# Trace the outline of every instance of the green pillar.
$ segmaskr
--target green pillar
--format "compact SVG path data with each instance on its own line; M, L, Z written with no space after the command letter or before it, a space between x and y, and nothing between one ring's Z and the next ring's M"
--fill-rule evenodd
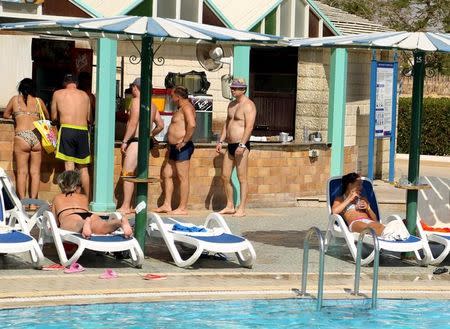
M414 52L413 83L412 108L411 121L409 158L408 179L412 184L419 184L420 147L421 123L423 104L423 93L425 69L425 52ZM407 190L407 226L410 234L416 234L417 206L418 194L418 190Z
M332 135L328 139L332 144L331 154L330 173L331 176L342 175L344 168L344 146L345 124L346 93L347 77L347 70L348 54L346 49L339 48L337 49L332 49L330 64L329 106L328 116L329 114L329 126L328 131Z
M150 127L150 111L152 83L152 70L153 52L152 50L153 38L145 35L142 39L141 60L141 87L140 100L138 150L137 178L146 179L148 175L149 143ZM145 182L137 183L136 194L136 205L144 201L145 207L136 215L135 228L135 236L144 251L145 235L147 224L147 214L148 184L144 179Z
M250 46L234 46L233 72L233 76L246 79L247 85L249 84L250 70ZM238 178L236 168L233 168L231 179L233 187L233 197L234 205L237 206L240 202L240 186ZM248 88L247 90L247 96L248 94Z
M116 89L116 71L117 41L105 38L102 38L97 41L97 72L96 79L97 83L96 102L96 120L94 140L94 166L93 189L93 200L90 205L92 211L112 211L117 208L113 199L114 191L114 151L115 129L115 111Z

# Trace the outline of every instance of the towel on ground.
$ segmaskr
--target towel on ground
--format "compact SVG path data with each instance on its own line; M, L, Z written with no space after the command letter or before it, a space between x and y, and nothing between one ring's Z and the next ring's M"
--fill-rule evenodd
M407 229L404 224L401 220L393 220L386 225L382 233L381 237L383 240L392 241L399 241L406 240L408 239L410 235Z
M174 224L172 229L173 231L192 232L204 232L208 231L203 227L193 226L187 226L177 223L175 224Z

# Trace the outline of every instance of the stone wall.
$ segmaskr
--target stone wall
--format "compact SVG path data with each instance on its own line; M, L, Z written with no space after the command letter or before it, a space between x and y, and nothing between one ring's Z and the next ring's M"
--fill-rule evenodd
M327 140L329 83L330 79L330 60L331 50L325 49L300 49L298 65L296 127L295 139L302 142L305 128L309 133L317 131L322 132L323 140ZM344 140L345 146L358 146L357 165L357 170L366 176L368 168L368 140L370 104L370 74L371 52L366 50L349 50L348 54L347 83L347 96ZM375 176L384 179L388 177L389 156L389 139L376 140L375 147L376 160L375 165Z
M330 172L329 168L331 151L325 144L309 145L296 144L276 145L253 144L249 160L249 207L290 206L296 205L296 197L319 195L325 195L326 182ZM191 209L219 209L225 206L225 196L221 179L222 155L217 155L214 144L199 144L196 149L191 160L190 178L191 178L189 205ZM59 191L56 181L56 176L64 170L63 162L55 160L53 156L43 152L43 159L41 167L41 182L39 198L50 201ZM2 133L0 137L0 167L4 168L10 177L14 179L13 144L14 128L10 121L0 120L0 127ZM166 159L166 150L162 145L158 148L153 150L149 162L149 175L159 177L161 168ZM118 184L121 168L121 156L118 144L115 149L114 176L115 196L120 203L122 194L121 184ZM162 189L161 184L149 184L149 207L153 208L162 202ZM345 147L345 172L354 171L356 167L357 147ZM308 151L312 146L319 151L319 157L314 159L309 158ZM177 201L177 189L175 195L175 205Z

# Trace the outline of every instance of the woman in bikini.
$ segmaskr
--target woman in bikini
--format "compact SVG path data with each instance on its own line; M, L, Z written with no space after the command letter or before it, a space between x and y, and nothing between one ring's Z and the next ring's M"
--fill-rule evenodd
M97 215L88 211L88 206L89 202L87 196L81 193L81 180L79 171L69 170L62 173L58 176L57 181L62 193L55 196L52 205L52 211L60 228L65 230L82 233L83 237L88 238L93 234L109 234L121 227L126 238L132 236L132 229L126 216L123 216L121 220L117 219L103 220Z
M369 227L373 228L378 236L381 236L385 226L379 223L377 217L366 198L361 196L362 181L360 175L356 173L350 173L342 177L342 191L344 191L343 195L336 198L332 206L332 213L341 215L349 226L349 230L352 232L360 232Z
M16 165L16 187L19 198L22 199L26 197L27 178L30 177L29 187L29 198L37 198L39 189L40 179L41 155L41 144L34 126L33 122L40 119L40 108L47 119L49 116L47 109L42 100L36 97L33 81L28 78L24 78L20 83L18 89L19 94L12 97L8 103L5 111L3 117L8 119L13 118L15 123L14 154Z

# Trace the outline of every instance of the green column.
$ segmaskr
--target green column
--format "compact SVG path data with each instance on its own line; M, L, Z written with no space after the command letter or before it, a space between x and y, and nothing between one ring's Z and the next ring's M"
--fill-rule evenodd
M150 109L149 104L151 104L152 76L152 70L153 52L152 50L153 38L145 35L142 39L141 60L141 87L140 100L138 150L137 178L146 179L148 175L149 143L150 127ZM144 202L146 207L136 215L135 230L135 236L144 251L145 235L147 224L147 212L148 186L146 181L137 184L136 193L136 204Z
M117 40L102 38L97 41L97 72L96 79L97 83L96 94L96 120L94 140L94 166L93 189L93 200L90 205L92 211L112 211L117 208L113 199L114 189L114 151L115 129L115 111L116 89L116 72Z
M249 85L250 69L250 46L234 46L234 50L233 69L233 77L244 78L246 81ZM240 202L240 186L237 174L236 168L234 168L232 172L231 178L233 187L233 199L236 207ZM248 88L247 90L247 96L248 94Z
M330 172L331 176L342 175L344 168L344 146L345 124L346 93L347 77L347 70L348 54L346 49L337 48L332 50L330 62L330 74L329 97L329 109L328 113L329 117L329 126L328 130L331 135L328 139L332 144L331 155Z
M421 123L423 104L423 93L425 69L425 52L414 52L413 82L412 109L411 120L410 143L409 157L408 180L413 184L419 184L420 146ZM407 190L407 225L408 229L411 234L416 234L417 206L418 194L418 190Z

